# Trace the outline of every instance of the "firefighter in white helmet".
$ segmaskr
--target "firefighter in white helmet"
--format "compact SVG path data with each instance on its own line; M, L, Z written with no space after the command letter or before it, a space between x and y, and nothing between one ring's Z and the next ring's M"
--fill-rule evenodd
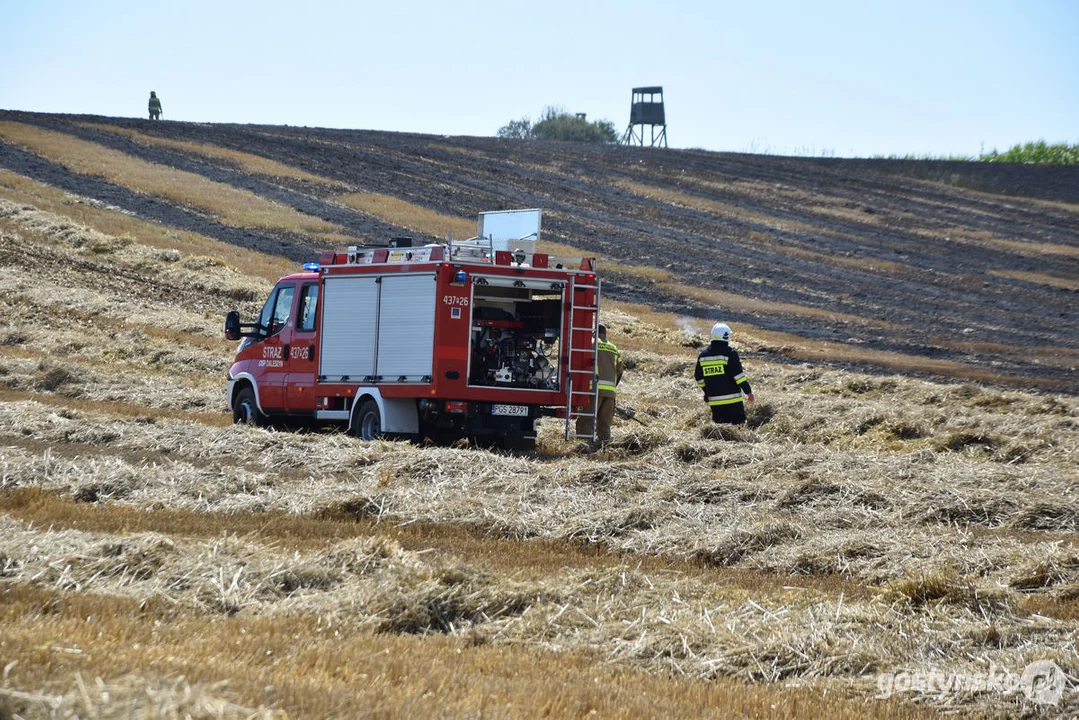
M713 325L710 345L699 354L694 373L698 386L704 391L704 398L711 410L713 423L744 424L746 417L743 401L743 392L746 401L752 403L755 399L749 382L742 367L738 353L730 346L731 328L722 322Z

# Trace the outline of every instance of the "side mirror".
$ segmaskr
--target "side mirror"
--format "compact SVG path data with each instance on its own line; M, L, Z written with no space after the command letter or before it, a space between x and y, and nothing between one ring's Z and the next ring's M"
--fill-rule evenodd
M240 328L239 312L235 311L231 311L227 313L225 321L225 337L229 340L239 340L242 336Z

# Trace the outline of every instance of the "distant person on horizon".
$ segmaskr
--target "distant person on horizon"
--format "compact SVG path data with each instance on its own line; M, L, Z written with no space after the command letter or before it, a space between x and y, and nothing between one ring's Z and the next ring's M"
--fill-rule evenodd
M154 120L160 119L162 112L162 107L161 102L154 91L151 91L148 105L149 119Z
M712 328L710 345L700 353L695 369L694 375L698 385L704 392L704 400L709 405L714 423L743 424L747 421L743 401L743 391L747 402L753 403L755 398L736 351L729 344L732 330L725 323L717 323Z

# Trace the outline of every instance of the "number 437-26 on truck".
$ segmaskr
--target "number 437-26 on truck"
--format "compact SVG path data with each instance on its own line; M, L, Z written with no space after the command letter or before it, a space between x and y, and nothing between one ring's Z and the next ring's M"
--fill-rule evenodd
M401 238L385 247L328 251L301 272L285 276L275 286L255 323L242 324L235 310L226 316L226 337L241 341L228 376L228 404L235 422L261 425L288 420L340 425L367 441L389 435L448 444L464 437L479 443L523 450L535 449L537 419L546 416L564 419L566 439L588 437L575 432L577 418L595 418L596 329L599 311L600 287L593 258L564 259L533 251L539 234L540 211L480 213L480 234L473 240L415 247Z

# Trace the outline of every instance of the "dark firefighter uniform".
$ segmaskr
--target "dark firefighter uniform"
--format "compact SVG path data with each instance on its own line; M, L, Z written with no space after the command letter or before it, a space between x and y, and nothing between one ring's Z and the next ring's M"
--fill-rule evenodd
M699 387L704 391L705 399L711 410L713 422L718 423L745 424L746 418L743 400L743 393L752 394L751 387L742 367L737 351L730 347L729 343L719 340L713 340L709 346L699 354L694 375Z

